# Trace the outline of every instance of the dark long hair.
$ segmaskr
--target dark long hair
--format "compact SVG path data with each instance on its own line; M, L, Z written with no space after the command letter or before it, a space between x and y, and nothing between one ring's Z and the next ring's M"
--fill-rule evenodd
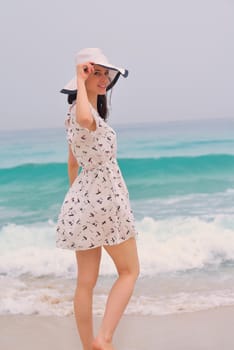
M98 95L97 102L97 109L100 116L106 121L108 116L107 100L107 96L105 95ZM77 97L77 93L73 93L75 94L69 94L68 97L68 103L71 104L75 101Z

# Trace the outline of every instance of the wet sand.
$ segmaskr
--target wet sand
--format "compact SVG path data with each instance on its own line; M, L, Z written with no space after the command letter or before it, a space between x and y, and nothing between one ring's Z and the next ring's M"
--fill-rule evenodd
M159 316L124 316L120 323L115 335L114 342L117 350L222 350L234 350L234 334L233 329L234 307L219 307L219 308L196 312ZM2 350L56 350L82 350L73 316L65 317L45 316L3 315L0 318L0 342ZM97 329L100 319L99 317L95 317L95 329Z

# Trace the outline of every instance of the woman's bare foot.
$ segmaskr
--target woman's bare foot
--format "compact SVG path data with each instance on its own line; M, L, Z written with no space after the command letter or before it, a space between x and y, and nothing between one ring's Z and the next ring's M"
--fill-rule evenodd
M95 338L92 344L92 349L95 350L115 350L111 342L107 342L105 341L99 337Z

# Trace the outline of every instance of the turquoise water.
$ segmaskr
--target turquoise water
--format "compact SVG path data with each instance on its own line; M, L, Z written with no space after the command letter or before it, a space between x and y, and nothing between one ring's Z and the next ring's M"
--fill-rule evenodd
M219 208L220 213L229 211L234 187L234 122L230 120L218 120L210 122L197 121L154 124L116 127L118 138L118 162L128 187L133 206L136 210L136 218L141 219L150 212L153 218L170 216L170 207L167 213L163 205L163 214L158 205L153 215L152 210L152 201L158 203L177 198L183 200L186 196L190 196L190 207L186 209L185 214L189 216L194 212L194 204L201 195L205 196L208 203L212 198L215 214ZM65 133L63 129L48 130L14 131L1 132L1 150L0 187L1 209L0 226L8 223L23 224L55 220L68 186L66 157L67 147L65 139ZM220 203L217 209L216 196ZM173 210L173 215L180 214ZM207 209L203 208L205 214Z
M156 314L176 312L175 305L188 311L211 307L215 305L234 305L233 275L234 261L234 120L200 120L196 121L126 125L110 125L117 131L118 153L118 162L129 191L132 208L140 234L138 240L142 279L137 292L151 311ZM55 248L55 222L65 194L68 189L67 164L67 147L64 129L42 129L40 130L0 131L0 255L0 283L2 287L3 298L0 302L0 313L35 312L33 304L29 304L21 292L31 279L31 290L27 293L38 302L38 278L53 279L55 295L59 295L58 280L64 279L64 286L75 277L75 266L73 257L69 251L62 251ZM104 256L102 274L103 283L115 272ZM141 313L137 299L129 312ZM56 311L47 305L49 314L55 312L65 314L63 302L61 308ZM101 297L103 291L100 286L97 295L97 302L103 304ZM161 281L161 290L158 286L156 294L156 281ZM45 293L45 285L41 284L41 294ZM6 297L11 290L12 295L10 302ZM45 305L40 305L38 312L41 313ZM148 285L147 293L144 286L143 279ZM187 281L186 286L182 287L181 280ZM165 298L169 284L171 292ZM196 293L196 306L192 301ZM20 301L21 309L15 300Z
M208 196L223 193L230 191L234 188L234 155L201 155L203 156L184 157L142 158L119 158L119 164L128 187L131 199L136 202L138 208L144 201L156 199L158 200L178 196L194 195L203 194ZM40 221L44 222L50 219L55 220L62 200L67 189L67 164L63 163L32 163L15 166L10 168L0 169L0 175L1 183L0 187L1 199L1 207L6 214L2 215L0 223L3 225L9 222L20 223L31 223ZM140 216L148 215L143 209ZM221 206L220 211L227 207L223 202L223 209ZM159 208L155 215L161 215Z

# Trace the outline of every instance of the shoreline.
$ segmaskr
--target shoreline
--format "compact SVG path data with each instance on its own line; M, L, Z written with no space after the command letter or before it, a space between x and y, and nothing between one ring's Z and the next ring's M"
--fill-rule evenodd
M117 350L205 350L232 350L234 346L233 327L234 307L230 306L223 306L203 311L189 312L178 314L155 316L123 316L115 334L114 341ZM17 348L27 350L45 350L49 349L64 350L82 350L75 323L74 316L56 317L57 316L21 315L0 315L0 340L1 348L5 350L13 350ZM94 319L94 329L97 330L101 318L96 316Z

